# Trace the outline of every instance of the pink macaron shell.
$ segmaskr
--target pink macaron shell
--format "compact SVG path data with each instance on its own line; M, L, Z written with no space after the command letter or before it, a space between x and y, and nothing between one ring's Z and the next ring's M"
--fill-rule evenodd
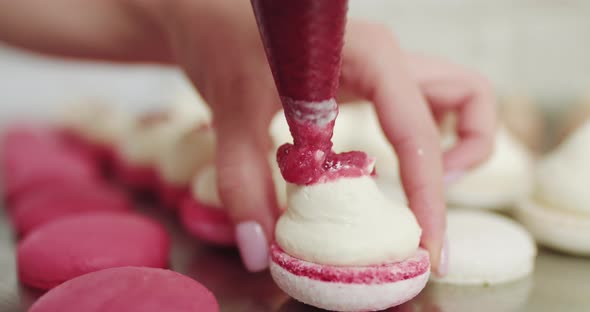
M79 134L67 129L65 129L60 132L67 144L78 153L84 155L94 163L105 173L109 173L112 169L115 150L114 146L109 144L103 143L91 142L79 135Z
M26 285L40 289L50 289L68 280L84 274L108 268L126 266L140 266L162 268L167 267L170 247L170 239L162 226L153 220L140 215L129 213L92 213L81 215L69 216L46 224L33 231L18 244L17 257L19 278Z
M63 183L54 183L43 185L42 187L34 188L28 191L25 196L15 198L11 205L5 206L8 212L16 211L22 205L21 202L25 203L29 201L70 199L83 200L89 200L96 197L107 197L119 202L123 205L130 205L129 200L126 193L115 187L98 180L77 180L72 181L63 181Z
M29 312L123 312L195 312L219 312L219 306L213 294L206 288L195 280L173 271L161 269L140 267L121 267L102 270L84 275L66 282L51 290L43 296L30 308Z
M403 261L369 266L353 266L349 267L325 265L313 263L292 257L283 251L275 242L271 247L271 273L278 286L290 295L301 302L325 309L343 311L376 311L399 305L415 297L426 285L430 271L429 253L419 248L413 256Z
M113 158L115 175L121 183L133 191L142 192L152 192L157 191L159 183L158 175L155 168L147 166L139 166L128 162L119 154L115 153Z
M8 202L13 202L16 198L25 196L30 191L49 185L59 183L91 181L100 179L97 169L90 163L86 160L74 155L64 152L47 152L45 153L29 153L23 154L19 160L15 160L5 169L4 176L5 197Z
M235 234L233 225L228 215L224 210L204 204L196 199L189 197L181 203L180 214L180 218L184 228L190 234L204 241L215 245L226 246L231 246L235 245Z
M42 144L46 143L51 144L61 144L61 137L58 131L50 126L31 123L16 123L7 126L3 129L2 136L2 151L5 152L10 150L6 148L13 148L20 145L31 143Z
M109 190L94 190L96 191L81 192L73 194L41 192L35 196L31 195L18 201L18 202L11 211L12 223L14 225L16 232L23 236L34 229L46 223L66 216L94 212L114 212L129 211L132 207L131 202L120 193Z
M171 183L167 182L160 178L158 190L159 197L162 204L167 208L173 210L177 210L182 204L183 200L188 197L189 193L189 189L188 185L175 185Z

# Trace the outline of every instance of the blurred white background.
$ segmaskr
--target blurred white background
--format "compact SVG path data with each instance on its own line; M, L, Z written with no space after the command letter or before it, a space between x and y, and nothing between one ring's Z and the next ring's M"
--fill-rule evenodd
M350 0L350 15L382 22L392 27L406 49L427 54L440 56L479 70L491 78L500 95L524 94L540 100L545 106L556 107L575 102L590 90L590 0L416 0ZM135 110L159 105L173 97L178 87L185 87L186 83L180 73L175 69L144 66L121 66L72 62L42 57L0 45L0 71L1 119L5 119L17 115L45 116L60 104L84 96L102 97Z

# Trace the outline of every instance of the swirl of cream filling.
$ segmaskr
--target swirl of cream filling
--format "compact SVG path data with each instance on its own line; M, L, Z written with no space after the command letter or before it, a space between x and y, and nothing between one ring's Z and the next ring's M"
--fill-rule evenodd
M166 182L178 185L188 185L193 177L204 165L209 163L213 160L215 147L215 138L213 130L199 127L195 127L186 130L183 134L173 138L165 143L158 161L158 170L162 179Z
M352 178L340 178L333 181L304 186L289 184L287 193L288 209L280 218L276 227L276 241L287 253L297 258L319 264L349 266L364 266L401 261L413 255L419 246L421 230L413 214L405 204L391 200L382 193L372 177L363 176Z
M580 214L590 215L590 192L588 189L588 183L590 179L590 121L582 125L553 152L540 162L537 168L536 190L535 197L543 203L547 204L551 208L558 209Z

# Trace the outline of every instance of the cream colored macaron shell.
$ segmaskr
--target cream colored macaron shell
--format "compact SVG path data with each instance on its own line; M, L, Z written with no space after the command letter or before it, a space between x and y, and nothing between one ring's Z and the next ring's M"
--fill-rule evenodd
M500 127L496 135L493 154L483 164L469 172L459 180L451 185L447 191L447 201L452 205L467 208L500 209L511 208L520 200L527 197L532 192L533 176L532 159L525 146L516 140L504 127Z
M530 199L521 203L517 212L517 217L531 232L539 243L561 251L579 255L590 255L590 192L588 188L590 180L590 122L586 122L554 151L539 163L537 170L536 190L534 196Z
M448 273L444 278L431 278L437 282L462 285L493 285L513 281L525 277L533 271L536 254L536 246L531 236L522 226L510 219L490 212L457 209L449 211L447 219L447 234L449 254Z

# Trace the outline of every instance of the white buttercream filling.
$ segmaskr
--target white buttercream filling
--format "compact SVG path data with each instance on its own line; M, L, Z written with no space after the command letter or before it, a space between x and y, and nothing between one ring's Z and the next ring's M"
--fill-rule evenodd
M372 265L403 260L413 255L418 247L421 234L421 230L414 216L407 206L401 202L392 201L381 192L373 178L365 176L356 178L341 178L334 181L306 186L288 184L288 208L278 221L276 228L276 241L289 254L297 258L320 264L349 266L362 265Z

